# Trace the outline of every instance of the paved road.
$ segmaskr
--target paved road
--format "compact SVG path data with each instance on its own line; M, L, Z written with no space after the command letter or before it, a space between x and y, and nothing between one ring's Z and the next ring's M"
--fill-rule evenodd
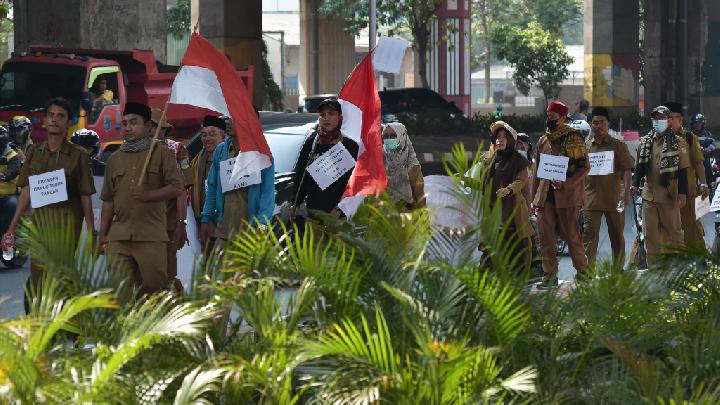
M29 261L22 268L11 270L6 269L0 265L0 299L4 299L0 304L0 319L15 316L23 312L22 300L23 285L29 274ZM196 256L197 248L192 246L185 246L178 254L178 276L185 286L189 281ZM601 236L598 251L598 259L611 258L611 250L605 224L603 223L601 230ZM570 258L565 255L560 258L559 278L566 280L573 280L575 273ZM630 212L628 211L625 228L626 252L630 253L635 235L633 219ZM713 239L714 231L712 214L708 214L703 219L706 236L706 242L709 246ZM99 214L100 203L98 197L102 182L102 177L96 177L95 182L98 193L93 198L93 206ZM197 241L193 241L196 247Z

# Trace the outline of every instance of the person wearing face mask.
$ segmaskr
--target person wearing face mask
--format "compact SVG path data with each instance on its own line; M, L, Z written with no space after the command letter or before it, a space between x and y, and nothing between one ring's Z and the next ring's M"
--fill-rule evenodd
M569 252L577 274L576 279L580 279L587 269L587 260L578 224L580 211L585 197L585 181L589 168L589 159L584 139L576 130L567 124L568 107L562 102L556 100L549 103L546 112L546 133L539 139L535 160L539 162L541 155L565 156L569 159L565 182L555 180L541 179L537 177L537 167L533 174L533 206L538 219L538 229L544 277L538 287L546 288L558 285L557 236L567 242Z
M630 198L631 172L634 163L627 146L624 142L609 136L610 121L608 108L600 107L595 107L592 112L592 138L586 142L590 153L605 153L613 158L613 170L609 173L588 175L585 191L587 196L583 207L584 219L584 228L583 239L585 246L585 252L589 262L593 263L596 258L601 222L601 217L605 217L612 249L612 256L615 263L623 264L625 251L624 228L625 220L624 207L628 206ZM621 184L625 185L621 195Z
M705 247L704 238L704 228L696 216L695 203L696 197L701 196L703 200L709 196L709 188L706 179L704 162L704 158L700 144L699 138L690 131L686 131L683 127L683 108L682 104L675 102L667 102L663 105L668 108L670 112L668 119L668 127L675 134L685 140L688 146L688 152L690 163L687 169L688 183L687 203L680 210L685 245L700 246Z
M632 195L637 194L643 181L642 193L643 205L643 222L648 265L656 261L659 255L668 251L669 247L678 246L683 243L683 234L680 210L687 202L688 186L687 168L690 164L687 142L671 130L668 125L670 110L664 106L657 106L651 113L653 129L646 135L641 138L637 154L637 166L631 190Z
M402 208L409 210L425 206L424 187L424 181L420 165L409 137L405 126L400 123L390 123L382 127L382 133L384 162L388 180L387 190L392 201Z
M484 162L485 172L484 184L489 185L492 196L497 196L501 205L501 227L506 228L502 234L507 238L516 238L518 242L513 256L522 258L518 263L518 270L528 271L532 260L532 247L531 236L535 233L530 220L530 212L524 191L528 180L528 175L531 162L515 149L518 138L516 131L508 124L502 121L497 121L490 126L491 139L494 147L487 154ZM491 200L491 208L499 201Z
M291 216L297 219L300 206L304 203L307 210L316 210L325 212L337 217L341 217L341 212L337 206L344 192L353 170L348 171L324 189L320 187L307 170L308 166L327 152L334 146L341 143L354 159L357 159L359 148L358 144L341 133L342 119L342 110L339 102L333 98L329 98L322 101L318 107L319 117L317 127L306 140L301 150L296 163L294 173L294 202Z

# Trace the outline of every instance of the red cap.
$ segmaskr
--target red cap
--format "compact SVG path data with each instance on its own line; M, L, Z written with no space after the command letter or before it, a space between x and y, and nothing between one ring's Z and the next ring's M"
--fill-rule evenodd
M552 100L548 105L546 111L549 112L555 112L561 115L562 116L567 116L569 110L567 106L562 101L556 100Z

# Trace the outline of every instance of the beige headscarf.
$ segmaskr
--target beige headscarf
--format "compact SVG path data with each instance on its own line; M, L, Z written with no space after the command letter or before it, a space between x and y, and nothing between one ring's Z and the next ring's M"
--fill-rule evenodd
M420 165L411 142L408 135L406 127L400 123L389 123L388 125L396 133L399 144L398 148L391 150L384 150L384 157L385 167L388 179L388 184L387 188L393 201L397 202L402 200L408 203L413 203L414 201L409 175L409 171L412 167Z

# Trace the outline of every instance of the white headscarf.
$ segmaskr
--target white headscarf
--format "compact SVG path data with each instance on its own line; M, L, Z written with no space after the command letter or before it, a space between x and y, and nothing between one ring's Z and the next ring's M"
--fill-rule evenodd
M397 202L402 200L409 204L414 202L409 176L409 169L415 166L419 166L419 162L417 158L413 147L408 135L406 127L400 123L389 123L388 126L393 129L398 138L399 145L396 149L390 150L384 150L384 157L385 167L388 179L388 190L393 201Z

